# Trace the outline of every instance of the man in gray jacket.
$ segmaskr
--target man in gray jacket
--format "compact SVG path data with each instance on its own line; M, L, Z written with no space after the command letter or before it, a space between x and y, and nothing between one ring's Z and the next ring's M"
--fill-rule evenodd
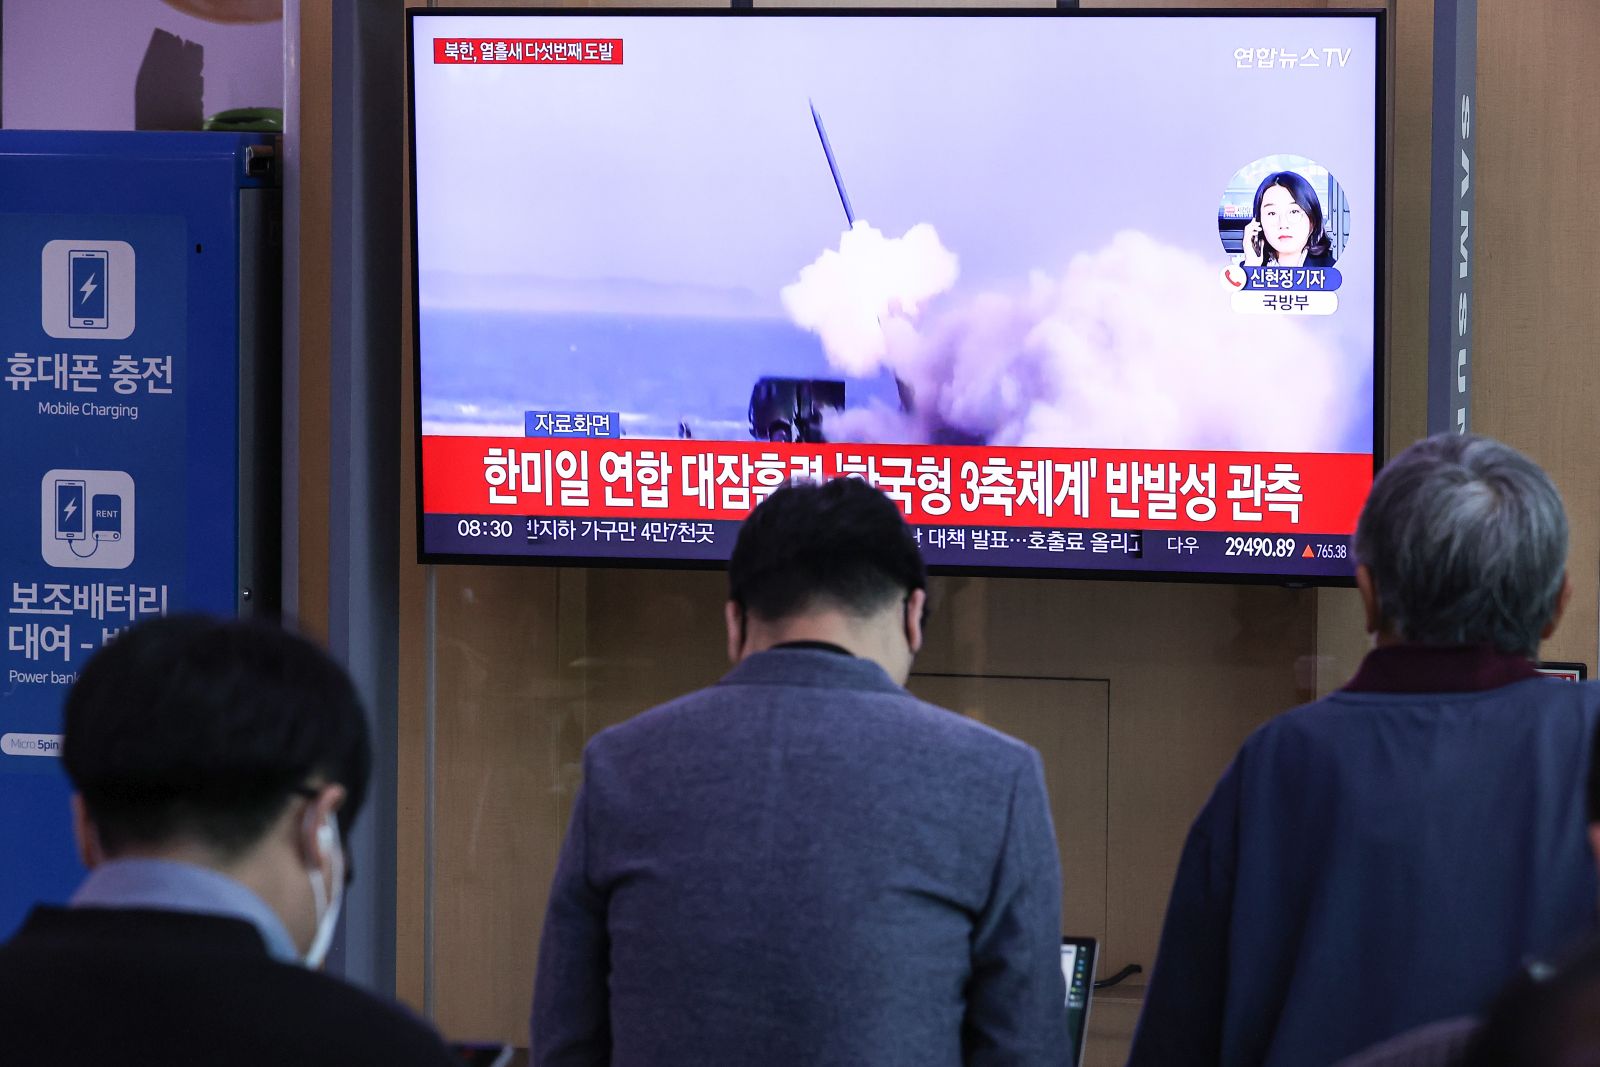
M532 1013L535 1064L845 1065L1068 1064L1070 1058L1059 957L1060 872L1039 757L1032 748L951 712L920 702L903 688L923 636L926 572L914 538L892 501L861 481L780 488L746 520L731 561L727 627L732 671L715 685L646 712L593 738L585 753L583 781L559 862L543 932Z

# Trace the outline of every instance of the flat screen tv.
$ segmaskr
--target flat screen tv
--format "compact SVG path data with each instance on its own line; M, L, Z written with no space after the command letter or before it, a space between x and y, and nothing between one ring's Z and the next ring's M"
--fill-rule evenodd
M1372 12L873 11L500 9L409 14L419 548L424 562L721 564L750 508L789 479L862 476L902 507L934 569L1348 582L1349 538L1375 469L1381 279L1383 18Z

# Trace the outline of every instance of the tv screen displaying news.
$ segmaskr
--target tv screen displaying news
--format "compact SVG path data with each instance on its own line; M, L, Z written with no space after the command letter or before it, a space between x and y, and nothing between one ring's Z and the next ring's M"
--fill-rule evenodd
M420 551L425 561L720 563L751 508L788 480L864 477L898 503L935 569L1343 581L1354 571L1348 543L1374 471L1380 232L1380 19L1372 13L1261 15L1034 12L776 13L757 11L617 13L412 13L411 84Z

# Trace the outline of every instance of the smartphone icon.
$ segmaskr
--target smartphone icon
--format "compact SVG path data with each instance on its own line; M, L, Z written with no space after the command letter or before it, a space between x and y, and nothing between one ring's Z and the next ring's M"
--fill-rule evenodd
M55 539L73 541L87 540L87 524L84 512L85 484L82 480L57 479L56 487Z
M122 498L116 494L95 494L92 498L92 531L96 541L120 541L122 526Z
M69 250L69 320L72 328L106 329L108 325L107 278L108 252L104 250Z

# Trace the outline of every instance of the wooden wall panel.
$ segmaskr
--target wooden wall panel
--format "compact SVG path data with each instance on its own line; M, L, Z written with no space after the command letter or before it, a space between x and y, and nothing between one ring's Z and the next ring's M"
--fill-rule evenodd
M559 573L553 570L500 571L480 568L447 568L438 571L437 615L438 753L436 772L438 827L434 842L434 915L435 1017L449 1036L498 1039L525 1044L533 971L533 950L570 805L584 733L582 692L558 659Z
M723 578L710 573L437 567L437 833L435 839L435 1018L448 1035L525 1042L538 936L557 856L580 779L582 747L598 731L672 697L715 681L726 669L721 617Z
M1473 252L1475 279L1472 427L1524 450L1548 470L1565 496L1571 528L1569 571L1575 594L1566 619L1544 651L1547 658L1595 663L1600 592L1600 432L1600 376L1595 373L1596 338L1600 336L1600 260L1586 248L1593 225L1579 206L1600 164L1600 125L1592 117L1593 102L1600 97L1600 70L1592 56L1600 37L1600 5L1552 0L1480 0L1479 92L1473 130L1477 143Z
M298 86L291 96L299 105L290 118L286 200L297 203L298 259L294 269L296 321L286 328L286 337L297 337L295 395L286 397L285 439L293 440L297 463L291 474L298 509L285 517L296 526L290 588L284 589L285 605L294 605L293 619L305 633L327 640L330 608L331 364L332 301L333 91L333 29L330 5L324 2L305 2L299 7Z
M1391 174L1387 214L1388 358L1385 367L1387 452L1390 456L1426 433L1428 310L1429 207L1432 108L1433 0L1407 0L1390 4L1390 126L1387 139Z

